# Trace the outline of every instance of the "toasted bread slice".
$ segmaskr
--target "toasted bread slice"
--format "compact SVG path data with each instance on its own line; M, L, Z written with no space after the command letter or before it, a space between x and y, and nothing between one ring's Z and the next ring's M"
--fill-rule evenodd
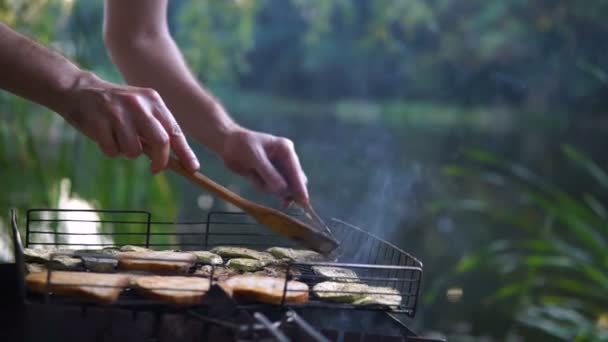
M222 283L222 287L226 292L230 293L235 297L249 300L253 300L265 303L278 304L282 303L286 280L267 276L255 275L239 275L230 278ZM288 281L285 293L285 303L303 303L307 302L309 295L309 289L307 284L297 281Z
M199 303L204 295L209 290L210 284L209 279L195 276L188 277L182 276L140 276L133 279L139 292L143 295L147 297L176 305L193 305Z
M31 273L26 276L26 284L31 291L38 293L44 293L48 290L60 295L73 296L105 303L111 303L116 301L121 292L129 283L129 276L120 274L109 274L85 272L53 271L50 275L50 281L47 288L47 281L48 271Z
M118 269L122 270L139 271L147 271L157 273L187 273L190 267L197 259L196 255L189 253L185 253L166 251L146 251L144 252L124 252L119 255Z

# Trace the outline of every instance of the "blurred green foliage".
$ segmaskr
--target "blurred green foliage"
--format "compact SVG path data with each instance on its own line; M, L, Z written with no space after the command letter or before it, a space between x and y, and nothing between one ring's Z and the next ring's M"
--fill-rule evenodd
M419 314L411 324L423 332L436 330L448 334L451 340L529 340L562 339L602 337L596 327L606 320L605 204L608 200L605 176L608 92L608 1L380 0L236 0L216 1L170 0L169 25L193 72L221 99L236 119L249 127L293 138L310 182L310 192L322 215L342 218L366 228L413 253L425 263L425 281ZM72 196L84 199L96 208L148 209L156 219L199 219L203 211L198 205L200 191L169 175L150 176L146 161L109 160L92 144L48 110L1 92L0 103L0 219L6 223L8 208L56 207L62 179L70 180ZM37 0L0 0L0 20L52 47L110 81L122 81L106 53L101 37L103 6L101 1ZM257 193L197 146L205 173L250 198L276 205L270 198ZM457 302L445 297L448 289L463 289L463 297ZM569 147L562 148L564 142L585 151L585 155ZM211 208L226 209L215 200Z
M494 306L501 306L507 303L515 303L515 314L511 319L524 326L540 330L552 337L566 341L591 341L608 340L607 310L608 306L608 218L606 209L598 197L608 190L608 174L596 163L569 145L563 145L562 151L566 159L581 170L580 177L588 177L595 185L593 190L578 195L572 194L521 164L508 161L482 150L471 150L467 154L473 165L465 166L454 165L445 168L445 172L466 182L478 184L482 180L483 191L475 193L475 200L454 201L445 205L450 210L472 211L487 219L488 226L498 225L501 229L493 229L493 242L462 259L457 268L457 272L490 272L503 281L486 299Z

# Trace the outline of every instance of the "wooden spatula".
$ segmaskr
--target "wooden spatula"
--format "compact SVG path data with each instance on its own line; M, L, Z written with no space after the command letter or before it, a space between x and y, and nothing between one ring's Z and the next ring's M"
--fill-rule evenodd
M222 186L199 172L191 172L186 170L175 158L171 157L169 163L169 168L187 178L194 183L211 192L230 203L238 207L253 217L259 223L267 227L284 236L301 243L307 247L323 254L328 255L338 247L339 243L326 233L314 228L314 227L289 216L277 210L255 203L244 198Z

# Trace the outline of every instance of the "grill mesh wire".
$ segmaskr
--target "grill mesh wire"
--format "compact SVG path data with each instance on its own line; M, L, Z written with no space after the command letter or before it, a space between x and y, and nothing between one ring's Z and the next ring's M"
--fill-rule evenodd
M112 247L118 243L147 247L159 250L174 249L185 250L207 250L217 246L239 246L260 249L277 246L298 248L293 242L256 223L247 214L234 212L210 212L198 221L162 222L153 220L151 213L145 211L115 210L30 209L27 213L25 247L53 246L74 249ZM402 299L400 305L391 307L383 306L359 306L321 301L311 294L309 302L298 306L323 307L362 310L385 310L415 316L422 275L422 264L417 259L390 243L368 233L362 229L340 220L334 219L329 224L337 240L341 242L336 263L296 263L287 267L299 270L301 280L312 286L321 281L326 280L312 272L312 266L332 266L354 270L361 281L372 286L396 288ZM129 297L127 303L141 305L145 301ZM372 295L378 293L370 290L364 294Z

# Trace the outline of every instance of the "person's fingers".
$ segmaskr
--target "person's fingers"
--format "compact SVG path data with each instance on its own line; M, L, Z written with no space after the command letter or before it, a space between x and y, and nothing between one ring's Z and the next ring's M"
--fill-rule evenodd
M309 201L309 197L307 189L307 178L302 169L293 144L289 139L281 138L274 143L276 163L278 163L287 181L289 188L289 192L295 201L301 203L305 203Z
M262 178L254 171L249 171L251 172L243 173L242 176L243 176L250 181L250 182L258 192L269 192L269 190L265 188L265 184Z
M138 119L138 133L145 147L144 151L150 159L151 163L151 172L156 173L164 169L167 165L170 154L170 149L169 136L160 123L156 118L150 115L148 115Z
M265 152L261 152L257 158L257 162L255 166L256 171L262 179L266 191L277 194L280 196L285 196L288 189L287 182L271 162Z
M200 165L196 156L190 147L180 127L169 110L160 97L155 93L156 99L154 109L154 114L168 133L171 148L184 167L192 171L199 169Z
M92 126L95 127L95 136L91 138L97 143L102 152L109 157L113 158L119 155L120 151L113 130L109 121L105 120L99 120Z
M137 158L142 152L142 148L136 128L130 116L125 114L123 111L128 109L116 106L109 109L113 111L112 120L112 127L120 150L125 157L132 159Z

